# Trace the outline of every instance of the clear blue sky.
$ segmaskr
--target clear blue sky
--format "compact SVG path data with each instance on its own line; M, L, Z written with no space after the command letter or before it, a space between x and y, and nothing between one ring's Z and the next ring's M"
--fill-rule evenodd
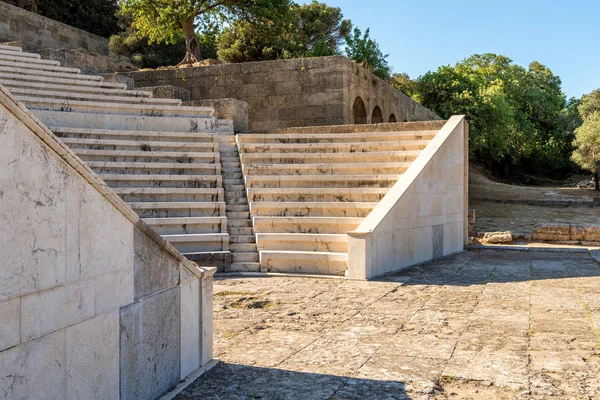
M517 63L526 66L532 61L538 61L550 68L554 74L561 77L567 97L578 97L600 87L600 2L589 0L536 0L509 0L505 1L471 0L321 0L330 5L340 7L346 17L363 31L370 27L372 36L378 43L396 72L407 72L413 79L444 64L454 64L472 54L489 52L505 55Z

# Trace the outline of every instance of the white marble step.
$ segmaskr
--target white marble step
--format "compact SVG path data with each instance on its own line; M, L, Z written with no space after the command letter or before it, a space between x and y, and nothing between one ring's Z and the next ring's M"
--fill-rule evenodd
M151 187L174 188L217 188L222 186L222 179L220 175L171 175L159 174L155 175L143 174L98 174L109 186L115 188L130 187L147 188Z
M388 188L286 188L248 188L247 193L248 201L253 202L321 202L379 202L389 190Z
M195 202L129 202L130 206L143 218L198 217L226 216L225 202L201 202L197 201Z
M308 163L312 164L317 163L342 163L347 162L354 163L365 162L363 163L386 162L412 162L420 153L420 151L413 150L409 151L396 151L353 153L271 153L267 154L255 153L246 153L240 154L241 164L270 163L274 164L285 163Z
M393 186L402 175L302 175L298 176L294 175L284 176L267 175L263 176L245 176L246 188L350 188L375 187L384 188L389 188Z
M166 235L162 235L164 239L170 242L176 249L182 253L208 252L213 251L225 251L229 250L229 235L226 233L208 233L204 234L188 234Z
M91 88L127 90L127 85L122 83L104 82L100 79L86 80L77 79L78 75L73 75L73 77L56 77L41 75L36 75L22 74L17 71L15 72L6 71L0 67L0 83L4 84L4 82L17 82L30 83L34 85L39 84L44 84L62 86L66 86L70 90L87 90Z
M51 131L61 138L66 137L89 139L127 140L163 142L198 142L211 143L215 142L216 137L213 133L191 132L175 132L153 131L141 131L121 130L99 129L71 128L59 127L50 127Z
M163 105L168 106L178 106L182 104L182 101L178 99L166 99L137 96L117 96L110 94L93 94L87 93L50 90L45 90L17 88L11 88L11 93L17 96L37 97L41 97L49 99L56 99L74 101L107 102L112 103L149 104L147 105L159 106Z
M0 60L11 61L9 62L26 63L35 64L57 66L61 66L60 62L52 60L41 59L39 55L33 53L19 52L12 52L0 50Z
M224 202L224 190L221 188L114 188L113 190L127 202L190 202L194 201L203 202Z
M357 217L366 218L379 202L249 202L250 214L253 216L285 216L296 217L305 216L318 217L322 216L331 217Z
M326 252L347 253L348 249L348 234L316 234L308 233L304 234L292 233L256 233L256 244L260 250L306 251L319 252Z
M69 79L78 82L91 82L89 81L97 82L102 81L103 78L99 76L87 75L83 75L75 72L55 71L43 70L28 68L20 68L16 66L0 65L0 72L19 75L25 77L21 79L30 79L25 76L34 76L48 78L52 79L56 78L63 79ZM62 67L52 67L55 68L64 68Z
M227 217L189 217L187 218L143 218L143 221L156 231L158 233L163 235L201 234L204 233L227 233Z
M200 163L219 163L219 153L211 152L180 152L170 151L166 152L154 151L136 151L114 150L98 150L79 148L73 148L72 151L85 161L130 162L170 162L191 163L195 162Z
M412 140L400 142L391 141L379 142L359 142L337 143L317 143L265 144L247 143L239 145L240 153L250 154L253 153L262 153L267 154L276 153L345 153L368 152L398 151L415 150L423 150L430 141L420 140Z
M192 175L221 175L221 167L219 164L199 163L168 163L146 162L122 162L100 161L88 161L87 164L97 173L106 173L149 174Z
M12 50L8 50L0 48L0 56L4 56L19 57L27 60L40 59L41 57L40 55L35 53L23 52L22 49L18 51ZM13 46L8 46L11 47Z
M211 118L214 113L214 109L207 107L164 106L155 106L151 104L141 104L121 103L117 102L111 103L107 103L95 101L81 101L47 98L34 96L16 95L17 99L25 104L29 109L35 109L75 112L94 113L100 113L157 117L180 117L203 118Z
M63 142L73 149L86 148L92 148L98 150L139 150L147 152L181 152L204 153L216 153L220 150L218 143L192 142L160 142L148 141L126 140L102 139L72 138L62 138Z
M55 72L67 74L79 74L82 72L77 68L61 67L59 62L48 60L25 60L13 57L13 58L4 57L0 56L0 69L7 67L31 70L33 73L44 72Z
M281 217L259 216L253 216L252 220L255 233L317 233L340 234L355 230L365 218L357 217Z
M9 88L13 93L17 90L42 90L47 92L64 93L76 93L98 95L123 96L128 98L132 97L147 98L152 98L152 92L137 90L129 90L121 88L123 84L113 84L120 86L112 87L100 87L92 85L86 85L67 83L62 84L58 83L43 83L43 81L31 81L3 78L1 81L3 85ZM98 83L108 85L113 83L98 82Z
M272 164L244 164L242 168L245 175L277 175L281 176L286 175L333 175L337 174L342 175L401 174L405 172L411 164L410 162L383 162L381 163L338 163L310 164L278 164L275 166Z
M348 257L347 253L322 252L285 251L275 250L259 251L260 257L261 271L276 273L320 274L327 275L338 275L343 276L347 269Z
M394 141L417 140L427 140L431 139L439 132L435 130L425 130L423 131L380 132L364 133L357 133L325 134L326 133L303 134L237 134L237 142L241 144L248 143L336 143L355 142Z
M8 51L21 52L22 52L22 48L20 47L15 46L3 45L0 44L0 50Z

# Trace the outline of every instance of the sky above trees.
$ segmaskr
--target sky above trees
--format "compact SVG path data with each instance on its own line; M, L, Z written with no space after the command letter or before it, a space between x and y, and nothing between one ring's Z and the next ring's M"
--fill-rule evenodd
M493 53L506 55L519 64L527 66L532 59L544 64L562 79L564 90L568 97L578 97L600 87L600 54L597 41L600 36L600 24L596 21L600 11L600 3L590 0L559 1L513 0L498 2L475 0L430 0L426 2L418 0L371 0L367 2L355 0L321 0L330 5L341 7L345 18L351 19L354 25L364 30L369 27L371 35L380 45L382 52L389 55L388 60L396 72L406 72L414 79L441 65L453 65L472 54Z

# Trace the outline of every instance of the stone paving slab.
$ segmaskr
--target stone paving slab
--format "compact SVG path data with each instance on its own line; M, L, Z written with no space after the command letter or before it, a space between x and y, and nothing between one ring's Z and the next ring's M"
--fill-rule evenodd
M221 277L215 281L215 354L222 362L187 388L177 399L325 399L333 400L376 399L600 399L600 266L589 254L521 252L486 250L468 252L417 267L378 281L364 282L293 277Z

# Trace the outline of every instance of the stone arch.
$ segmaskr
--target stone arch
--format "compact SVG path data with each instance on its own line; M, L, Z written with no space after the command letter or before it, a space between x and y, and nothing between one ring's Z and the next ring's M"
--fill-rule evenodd
M395 114L392 113L389 117L388 121L389 123L393 123L397 122L397 120Z
M354 124L366 124L367 122L367 114L365 105L361 97L359 96L354 100L353 110Z
M373 110L371 118L371 122L372 124L376 124L383 123L383 115L381 110L379 106L375 106L375 107Z

